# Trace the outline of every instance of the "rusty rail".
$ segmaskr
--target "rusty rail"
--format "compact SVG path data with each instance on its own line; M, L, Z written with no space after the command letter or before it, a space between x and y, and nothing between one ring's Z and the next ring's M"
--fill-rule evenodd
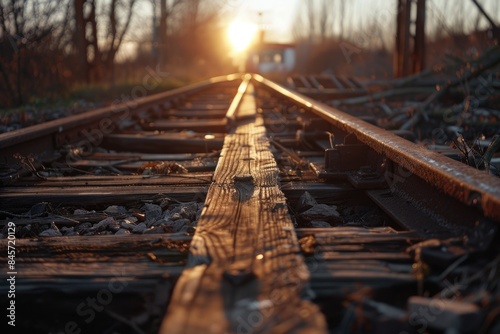
M42 136L56 134L70 129L101 120L107 117L116 117L118 113L131 109L142 109L158 105L162 101L166 101L175 97L194 93L213 84L237 80L241 79L241 74L231 74L231 75L215 77L205 81L195 84L178 88L162 93L135 99L136 100L121 103L107 107L101 108L88 112L52 121L26 128L23 128L16 131L0 134L0 149L27 142L34 139L38 139Z
M334 108L298 93L293 92L259 75L253 75L253 79L258 83L287 98L331 123L345 132L354 134L358 140L367 145L380 154L422 179L433 188L457 200L461 203L475 208L486 217L500 223L500 180L479 170L473 168L417 145L393 134Z

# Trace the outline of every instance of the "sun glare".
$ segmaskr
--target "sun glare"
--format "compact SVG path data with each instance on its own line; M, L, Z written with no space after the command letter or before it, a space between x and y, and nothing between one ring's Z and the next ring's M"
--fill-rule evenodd
M253 41L256 36L258 30L256 25L247 22L239 21L233 21L229 26L227 31L229 40L232 46L234 52L239 53L243 51L248 48Z

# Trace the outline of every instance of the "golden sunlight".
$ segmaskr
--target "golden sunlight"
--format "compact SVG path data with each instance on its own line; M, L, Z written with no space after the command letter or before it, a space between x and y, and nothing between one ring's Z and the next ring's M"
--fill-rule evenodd
M227 31L229 40L235 53L239 53L247 49L255 39L258 30L257 25L242 21L233 21L229 26Z

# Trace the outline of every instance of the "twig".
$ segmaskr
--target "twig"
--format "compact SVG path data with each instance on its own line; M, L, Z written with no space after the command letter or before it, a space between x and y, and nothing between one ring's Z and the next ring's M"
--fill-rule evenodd
M449 81L433 93L424 101L414 108L415 112L411 120L405 123L400 129L405 130L416 124L420 119L421 116L427 117L426 112L430 105L447 93L451 88L476 77L487 70L497 65L500 61L500 46L494 46L484 54L481 58L474 62L474 66L466 66L464 63L461 68L463 74L459 77Z
M372 94L363 96L357 97L341 100L336 100L331 103L334 105L354 105L381 100L388 97L392 97L400 95L404 95L427 94L435 89L427 87L419 87L415 88L413 87L411 88L398 88L389 90L379 91Z
M498 42L499 40L500 42L500 30L499 28L493 20L486 12L482 6L482 5L477 2L477 0L472 0L472 2L476 5L479 10L488 21L490 24L492 28L494 35Z
M80 221L66 217L58 215L53 214L53 215L51 216L56 217L63 219L79 224L80 222Z
M0 210L0 214L4 214L15 218L35 218L43 215L46 212L43 212L36 214L33 215L25 213L23 214L16 214L9 212Z
M299 166L303 166L307 164L307 161L298 156L294 151L286 148L275 140L271 139L270 142L272 144L277 147L285 153L289 155L295 163L296 162Z

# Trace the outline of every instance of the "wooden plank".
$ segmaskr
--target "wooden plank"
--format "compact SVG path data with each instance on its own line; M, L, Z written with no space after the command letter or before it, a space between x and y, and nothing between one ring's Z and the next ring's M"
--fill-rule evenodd
M197 154L188 153L168 154L144 154L122 153L109 153L95 152L85 157L86 159L97 160L122 160L145 161L182 161L191 160L195 159L200 158L200 159L213 157L213 154L203 154L205 153Z
M298 79L299 79L303 86L304 87L308 89L309 91L312 88L310 84L307 80L306 77L302 76L299 76Z
M315 89L320 90L324 89L323 85L321 85L318 81L315 76L311 75L310 77L309 75L309 79L313 84Z
M230 105L223 105L218 109L208 109L186 110L182 110L176 109L170 110L166 112L166 116L175 117L186 117L215 118L222 118L225 116L227 109Z
M5 187L0 189L0 210L17 213L29 210L34 204L42 202L56 203L62 205L75 205L79 207L86 207L100 205L110 205L118 203L122 204L135 203L155 198L168 197L182 202L193 201L203 196L207 190L207 186L199 185L192 185L184 186L180 185L166 186L152 186L132 187L126 186L110 186L105 188L97 187L65 187L57 188L47 187L42 189L36 188L27 189L17 188L9 188Z
M192 237L178 234L152 235L96 236L50 237L32 239L16 239L16 245L21 251L16 254L16 267L22 274L22 285L16 286L16 290L33 286L33 280L38 282L37 287L54 284L56 280L70 286L75 291L81 291L84 287L79 284L72 283L74 279L87 280L85 285L91 283L93 279L116 276L117 271L125 278L135 280L142 278L162 278L167 277L165 270L169 268L168 275L179 276L187 257L187 251ZM0 240L0 248L7 249L7 239ZM6 256L2 255L0 260L7 261ZM113 258L113 266L109 264L109 258Z
M306 261L311 271L311 287L315 293L323 298L344 296L346 292L356 290L363 286L367 286L374 290L392 288L396 286L411 290L416 284L416 277L412 270L413 259L406 251L407 247L422 240L415 231L397 231L390 227L377 227L373 228L355 227L335 227L331 228L305 228L296 230L304 249L308 254Z
M29 321L16 323L17 332L24 333L36 332L45 333L53 332L62 333L102 333L106 332L125 333L157 333L159 324L155 320L160 316L168 304L173 288L186 263L190 237L175 235L124 235L120 236L98 236L54 237L25 239L17 238L16 243L17 248L16 261L16 315L29 318ZM141 330L135 331L108 320L110 312L118 314L125 319L133 319L141 315L145 320L138 323ZM95 300L96 319L92 322L83 316L81 305L90 300ZM7 239L0 240L0 261L7 263ZM0 284L0 293L7 297L9 284ZM68 323L73 323L76 330L68 331ZM0 274L2 281L7 278L5 271Z
M325 320L315 305L301 299L300 295L309 278L309 274L302 258L299 254L299 247L287 209L285 198L278 185L278 168L271 152L262 119L255 115L255 103L251 84L239 107L245 111L244 119L236 118L237 126L234 132L226 136L223 149L191 247L188 265L175 287L172 301L163 321L160 333L236 333L241 332L292 333L326 333ZM250 120L247 112L254 109L254 120Z
M114 161L114 160L107 161L101 160L79 160L67 163L67 166L80 169L94 169L98 167L104 167L102 168L112 167L116 170L120 170L122 172L127 171L131 173L142 173L144 168L152 170L152 174L165 175L176 174L178 170L183 170L182 168L188 172L202 172L213 171L216 166L216 161L211 161L205 162L193 160L183 162L175 164L169 161L159 162L155 164L149 164L142 161L118 160Z
M225 132L226 124L226 119L191 119L189 120L159 120L152 122L147 123L142 125L142 128L146 130L153 131L157 130L161 131L174 130L188 130L200 132L204 133L211 132Z
M104 137L103 147L116 150L141 152L148 153L207 153L221 149L223 143L221 134L212 134L216 137L213 139L205 139L204 136L192 137L184 133L168 133L142 132L141 135L125 134L111 134ZM205 134L208 130L203 131Z
M29 186L44 187L60 187L64 186L71 187L76 187L80 186L84 187L109 186L155 185L197 184L204 184L209 185L212 177L212 173L194 174L187 174L150 175L105 176L89 175L58 177L47 177L44 181L37 178L24 178L14 185L13 188Z
M198 101L194 100L188 102L182 106L178 107L178 110L185 111L207 110L217 110L226 109L226 111L230 104L226 101L215 100L209 101Z
M335 75L331 75L330 78L335 85L340 91L344 91L345 89L344 87L340 82Z

